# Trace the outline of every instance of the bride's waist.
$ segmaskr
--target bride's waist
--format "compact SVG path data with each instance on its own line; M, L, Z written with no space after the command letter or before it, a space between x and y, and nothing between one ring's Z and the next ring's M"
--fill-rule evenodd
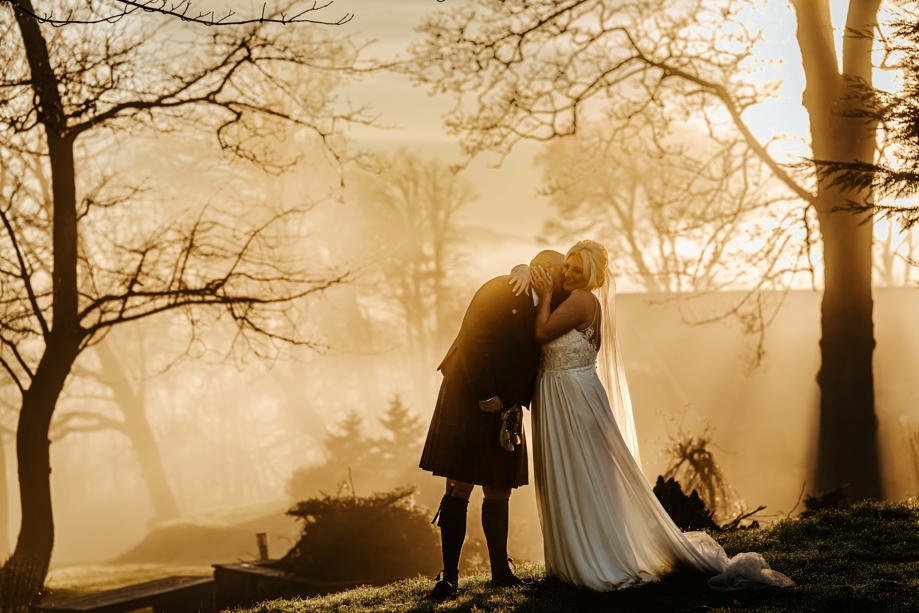
M567 365L546 363L544 362L539 369L544 373L563 372L567 373L588 372L594 371L596 368L595 363L574 365L568 364Z

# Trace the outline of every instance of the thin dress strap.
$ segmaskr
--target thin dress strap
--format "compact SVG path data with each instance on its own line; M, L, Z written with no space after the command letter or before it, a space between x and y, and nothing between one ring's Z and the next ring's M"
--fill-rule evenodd
M595 303L595 310L594 315L589 325L582 332L595 351L599 351L601 340L600 330L601 308L598 299L594 295Z

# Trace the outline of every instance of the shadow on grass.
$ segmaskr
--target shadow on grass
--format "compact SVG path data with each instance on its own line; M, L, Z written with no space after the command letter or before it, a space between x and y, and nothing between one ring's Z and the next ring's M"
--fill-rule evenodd
M811 611L842 613L874 611L915 612L915 589L898 582L880 583L869 586L852 586L843 584L799 585L792 588L767 588L724 592L713 590L705 584L708 576L689 572L673 573L658 582L611 592L597 592L573 587L552 579L541 578L521 587L498 589L490 587L484 578L470 579L466 587L461 583L461 592L456 600L442 603L433 603L420 599L401 611L514 611L532 613L599 611L623 613L636 612L753 611L760 612Z
M797 581L797 587L721 592L707 587L707 575L685 572L672 574L655 583L606 593L580 589L546 578L542 563L522 564L517 575L530 581L529 585L502 589L490 587L487 572L461 578L459 595L454 600L438 603L422 599L424 593L434 585L429 578L418 577L375 588L365 587L313 599L264 602L246 611L250 613L358 612L377 611L390 613L423 612L512 611L542 613L594 611L627 612L714 611L741 611L763 613L802 611L841 613L867 612L916 613L919 600L919 503L912 500L899 503L864 502L846 508L825 510L805 518L784 520L767 528L735 531L715 536L731 556L742 551L760 551L772 567Z
M519 575L528 581L527 585L508 588L494 588L489 584L487 572L460 579L460 593L455 599L439 602L424 599L422 594L434 584L429 579L419 578L407 580L378 589L367 587L325 597L299 601L274 601L249 609L250 613L301 613L305 611L334 611L338 613L356 613L360 611L417 612L517 611L534 613L600 611L631 612L740 610L783 611L796 609L794 597L788 590L766 589L727 593L714 591L706 585L707 576L690 572L672 574L657 582L611 592L598 592L577 588L545 577L542 564L529 564L520 569Z
M597 592L573 587L552 579L543 579L520 602L519 610L585 611L589 610L632 611L669 611L702 610L715 606L730 606L737 603L737 595L715 592L706 585L707 575L688 572L683 572L670 575L657 582L611 592Z

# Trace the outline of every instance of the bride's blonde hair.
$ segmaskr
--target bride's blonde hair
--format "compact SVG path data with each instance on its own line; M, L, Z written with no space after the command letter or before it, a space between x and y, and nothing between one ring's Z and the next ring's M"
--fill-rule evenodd
M606 250L601 243L591 240L581 240L568 250L566 257L575 254L580 255L583 265L584 275L587 280L587 289L592 290L601 287L606 281L608 262L608 255Z

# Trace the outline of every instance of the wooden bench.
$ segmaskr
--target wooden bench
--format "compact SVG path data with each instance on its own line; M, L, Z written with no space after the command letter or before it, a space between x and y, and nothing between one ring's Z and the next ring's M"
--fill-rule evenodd
M77 613L84 612L107 613L121 613L152 607L155 613L209 613L214 611L214 581L213 577L189 576L172 576L164 578L55 602L53 597L41 602L33 610L37 613Z

